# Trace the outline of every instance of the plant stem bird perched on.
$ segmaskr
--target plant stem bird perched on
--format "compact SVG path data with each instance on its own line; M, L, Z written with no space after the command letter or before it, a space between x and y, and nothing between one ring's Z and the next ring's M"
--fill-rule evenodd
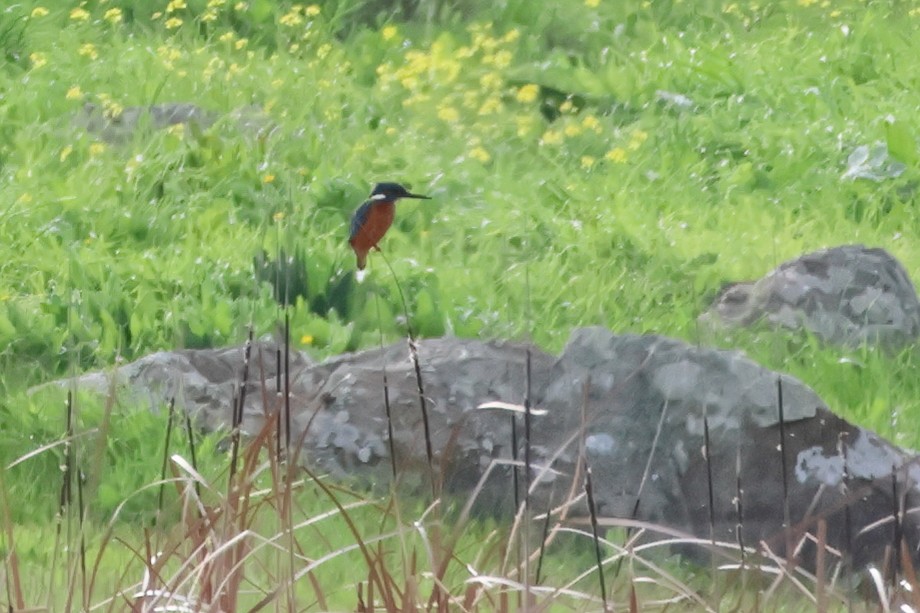
M355 212L351 221L349 242L355 252L357 260L357 268L361 270L365 269L367 254L372 249L379 249L378 244L389 228L393 221L396 201L402 198L427 199L431 197L411 193L402 186L396 183L378 183L374 187L369 197Z

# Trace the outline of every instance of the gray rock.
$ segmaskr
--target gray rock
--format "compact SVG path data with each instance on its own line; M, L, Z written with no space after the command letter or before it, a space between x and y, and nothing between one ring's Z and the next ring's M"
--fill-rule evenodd
M91 135L110 143L123 143L131 140L140 129L160 130L179 124L202 130L208 129L220 119L221 115L191 103L173 102L146 106L127 106L116 115L109 114L100 106L90 103L85 104L73 121L74 125L84 130ZM245 134L257 136L265 135L273 129L273 124L260 108L253 106L246 106L228 113L228 118Z
M737 352L706 349L658 336L615 335L602 328L576 330L558 358L527 345L446 338L420 341L418 350L435 458L434 474L443 475L444 491L466 499L475 491L478 512L509 515L514 507L511 460L525 458L523 415L477 407L486 402L522 403L525 395L527 354L531 358L530 399L544 413L531 417L532 504L535 512L559 505L583 487L581 468L585 462L592 468L597 509L602 516L644 520L705 538L734 542L738 523L745 543L755 547L762 542L781 555L788 535L796 544L826 519L830 546L852 554L857 564L880 563L895 534L892 508L916 509L920 471L915 456L834 415L816 393L795 378L767 370ZM430 480L415 371L405 342L384 348L344 355L316 365L300 354L291 360L292 440L302 441L301 460L321 474L387 490L391 477L391 460L383 388L386 368L396 462L402 487L428 496ZM161 408L171 396L209 430L227 426L242 369L242 348L153 354L110 375L88 374L76 384L108 394L112 376L133 398ZM278 390L276 346L260 342L251 350L243 429L252 434L283 404ZM914 553L920 543L917 514L903 514L899 530ZM814 564L814 545L805 543L799 554L803 563ZM781 385L784 420L781 446L778 397ZM744 515L737 515L739 465ZM517 420L518 449L512 450L512 422ZM583 501L571 509L575 517L587 513ZM784 506L788 506L792 527L784 531ZM710 474L715 499L711 514L708 495ZM710 448L706 451L704 433L708 424Z
M784 263L756 282L735 283L726 287L699 319L703 328L712 331L720 327L750 326L759 322L766 322L772 326L807 331L830 343L852 347L868 343L895 351L915 342L920 331L920 306L915 289L906 271L896 259L883 249L849 245L813 252Z

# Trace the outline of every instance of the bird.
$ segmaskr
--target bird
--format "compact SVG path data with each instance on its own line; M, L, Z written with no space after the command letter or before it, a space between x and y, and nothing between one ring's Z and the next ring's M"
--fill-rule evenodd
M380 250L378 244L389 228L394 218L395 202L402 198L423 199L432 199L428 196L412 193L400 184L391 182L376 183L368 198L357 209L351 218L349 243L356 254L358 270L364 270L368 252L372 249Z

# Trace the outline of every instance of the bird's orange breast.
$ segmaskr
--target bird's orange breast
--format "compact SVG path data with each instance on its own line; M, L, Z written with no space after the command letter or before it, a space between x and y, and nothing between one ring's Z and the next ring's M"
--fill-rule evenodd
M352 247L359 250L368 250L376 246L383 237L393 222L395 207L394 202L380 202L372 205L368 211L366 217L360 227L350 239Z

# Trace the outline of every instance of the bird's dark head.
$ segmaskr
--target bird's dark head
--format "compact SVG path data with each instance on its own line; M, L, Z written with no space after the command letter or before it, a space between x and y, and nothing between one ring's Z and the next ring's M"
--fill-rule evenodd
M399 184L390 182L376 184L373 189L370 196L370 200L393 202L401 198L430 199L430 197L409 192L406 188Z

